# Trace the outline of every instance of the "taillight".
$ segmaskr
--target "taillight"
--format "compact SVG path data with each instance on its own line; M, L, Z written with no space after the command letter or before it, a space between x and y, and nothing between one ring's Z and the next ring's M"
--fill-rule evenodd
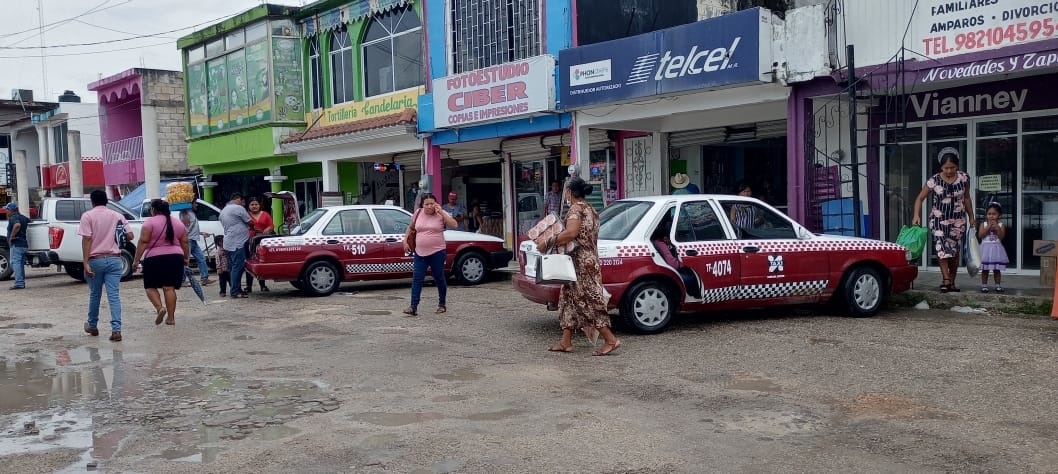
M268 247L266 247L258 245L256 249L256 258L259 262L263 262L264 258L268 252Z
M64 234L64 230L60 227L49 227L49 245L51 249L58 249L62 241Z
M524 270L526 262L526 253L520 250L516 252L516 254L517 260L519 264L520 270Z

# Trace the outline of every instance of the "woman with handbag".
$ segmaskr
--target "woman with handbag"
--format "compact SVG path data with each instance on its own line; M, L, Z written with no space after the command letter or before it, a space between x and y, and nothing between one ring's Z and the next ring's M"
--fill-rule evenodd
M445 228L456 228L458 224L454 218L442 209L433 194L424 192L421 196L421 207L413 216L411 224L407 229L404 241L404 252L413 255L413 279L411 291L411 304L402 312L410 316L417 316L417 310L427 269L431 270L438 292L439 302L435 313L440 314L446 312L446 296L447 290L445 270L446 244L444 233Z
M569 210L565 217L565 230L556 236L536 238L535 242L539 251L544 254L550 248L576 242L576 246L569 254L577 273L577 281L563 284L560 291L558 308L562 337L558 343L549 347L548 351L573 352L572 336L577 329L586 327L595 328L604 340L604 345L591 355L598 356L607 356L622 345L610 329L610 320L607 310L607 299L604 295L600 262L597 251L599 224L599 214L584 198L592 192L592 186L580 178L573 178L568 183L564 198L569 204Z

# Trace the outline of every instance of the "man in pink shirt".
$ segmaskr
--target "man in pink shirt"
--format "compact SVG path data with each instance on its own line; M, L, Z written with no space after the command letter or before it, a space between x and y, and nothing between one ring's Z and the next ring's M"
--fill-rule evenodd
M121 304L119 292L121 278L123 274L121 252L117 239L117 227L120 222L126 230L125 235L127 241L132 241L134 235L128 230L128 222L121 214L107 207L108 199L104 191L96 189L90 196L93 208L82 215L77 234L82 237L83 266L90 293L88 319L84 326L85 332L92 336L98 336L99 332L97 327L102 289L105 283L111 315L111 341L121 341Z

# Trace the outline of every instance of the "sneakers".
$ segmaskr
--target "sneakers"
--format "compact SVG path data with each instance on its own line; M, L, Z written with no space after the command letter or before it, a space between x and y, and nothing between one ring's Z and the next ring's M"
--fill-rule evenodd
M996 285L994 289L996 293L1002 293L1004 292L1004 288L1002 286Z
M988 287L983 285L980 289L980 292L983 293L987 294L989 292Z
M8 289L11 290L21 290L27 288L24 286L12 286Z

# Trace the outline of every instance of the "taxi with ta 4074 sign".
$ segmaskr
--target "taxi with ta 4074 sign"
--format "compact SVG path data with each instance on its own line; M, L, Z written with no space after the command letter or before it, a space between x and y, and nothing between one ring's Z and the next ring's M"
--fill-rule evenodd
M412 277L413 257L405 255L403 239L413 215L400 207L379 205L348 205L316 209L305 216L289 235L257 237L246 269L259 279L286 281L311 296L326 296L335 292L343 281L388 280ZM506 267L512 258L512 252L504 248L504 240L483 234L446 230L447 252L445 271L460 283L471 285L483 282L491 269Z
M626 199L615 202L601 212L598 248L604 286L610 295L609 308L618 310L621 322L641 333L659 332L669 325L676 311L695 312L834 302L854 316L873 316L883 307L891 294L908 290L919 272L917 267L909 263L910 254L904 247L884 241L813 233L774 208L758 200L741 196L700 194ZM536 271L540 256L533 241L524 241L516 252L521 271L513 277L513 285L526 299L542 304L557 303L560 286L536 283Z

